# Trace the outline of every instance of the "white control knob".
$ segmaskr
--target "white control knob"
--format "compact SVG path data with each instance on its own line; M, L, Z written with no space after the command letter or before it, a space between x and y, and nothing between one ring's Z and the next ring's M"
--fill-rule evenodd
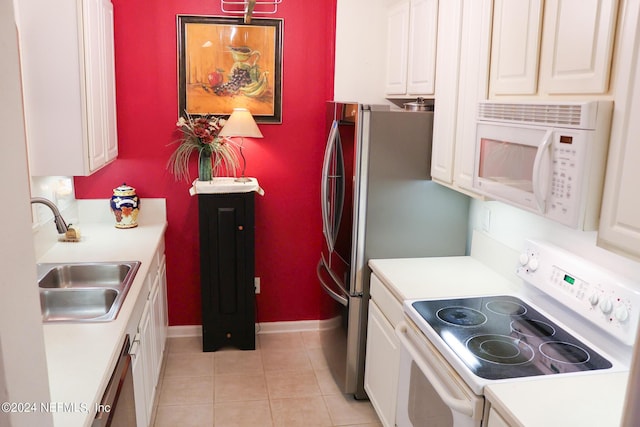
M613 309L613 304L610 298L604 298L600 303L599 307L601 311L605 314L609 314Z
M598 304L599 300L599 295L596 293L594 293L590 295L588 300L589 302L592 306L596 306Z
M539 264L538 260L534 258L529 261L528 265L531 271L535 271L538 269L539 265Z
M614 313L614 317L620 322L624 322L628 319L629 315L628 309L627 308L624 304L620 304L615 308Z
M521 253L519 257L519 261L522 266L524 266L528 263L529 259L527 253Z

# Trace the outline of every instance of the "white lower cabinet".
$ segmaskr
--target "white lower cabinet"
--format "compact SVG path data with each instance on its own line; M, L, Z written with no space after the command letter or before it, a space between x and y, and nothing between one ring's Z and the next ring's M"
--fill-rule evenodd
M151 317L150 321L152 326L153 340L153 350L154 358L152 362L153 366L153 374L155 378L159 377L162 363L162 357L165 347L167 332L167 324L166 283L166 269L163 261L159 268L159 272L151 292L149 300L151 311Z
M166 341L168 325L166 278L166 265L163 250L164 246L162 244L155 256L156 258L145 280L146 284L151 283L150 290L147 295L142 314L137 325L137 332L130 352L132 356L135 401L136 407L137 427L148 427L151 421L153 408L157 390L157 386L161 369Z
M394 427L395 421L399 358L399 344L392 326L382 313L374 302L370 302L367 339L365 378L365 389L384 427Z
M138 425L148 426L151 420L153 404L155 397L155 389L157 378L154 382L154 359L153 332L152 328L150 307L147 305L140 322L139 329L139 333L141 352L141 362L143 374L143 382L142 386L144 391L145 400L141 402L136 401L136 405L141 405L142 407L140 412L144 412L144 418L138 421Z
M147 414L146 405L140 403L147 401L146 392L144 384L145 374L143 368L145 364L143 360L144 356L142 352L142 348L140 344L140 335L138 332L133 339L130 350L134 388L134 396L136 404L136 418L137 426L145 426L149 423Z
M167 292L166 269L166 259L163 253L159 268L159 286L158 315L156 325L156 329L159 331L157 339L159 344L159 353L163 354L166 347L166 341L168 330L168 309Z
M364 387L374 408L384 427L395 427L397 392L400 362L400 353L399 342L394 331L395 325L400 321L402 314L402 308L400 302L396 299L392 295L376 277L372 275L371 284L371 290L372 298L369 303L365 372Z
M490 408L488 415L488 421L486 425L486 427L511 427L511 426L494 408Z

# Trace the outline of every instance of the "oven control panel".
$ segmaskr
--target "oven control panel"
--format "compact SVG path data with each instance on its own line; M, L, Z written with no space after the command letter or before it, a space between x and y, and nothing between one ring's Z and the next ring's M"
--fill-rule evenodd
M640 314L640 293L632 288L628 280L598 266L594 266L593 262L577 256L565 250L543 242L528 240L525 250L521 253L517 270L518 276L528 283L541 290L574 312L595 324L627 345L633 345Z

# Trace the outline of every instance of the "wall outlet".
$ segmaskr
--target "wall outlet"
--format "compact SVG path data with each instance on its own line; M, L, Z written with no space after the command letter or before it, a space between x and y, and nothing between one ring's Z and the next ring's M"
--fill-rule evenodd
M255 277L254 280L254 284L255 294L260 294L260 279L259 277Z

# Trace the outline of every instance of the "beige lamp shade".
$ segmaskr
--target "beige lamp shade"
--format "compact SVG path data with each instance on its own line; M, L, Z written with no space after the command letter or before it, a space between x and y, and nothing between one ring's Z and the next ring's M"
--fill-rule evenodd
M219 133L220 136L233 137L245 137L262 138L263 136L251 114L247 108L235 108L223 127Z

